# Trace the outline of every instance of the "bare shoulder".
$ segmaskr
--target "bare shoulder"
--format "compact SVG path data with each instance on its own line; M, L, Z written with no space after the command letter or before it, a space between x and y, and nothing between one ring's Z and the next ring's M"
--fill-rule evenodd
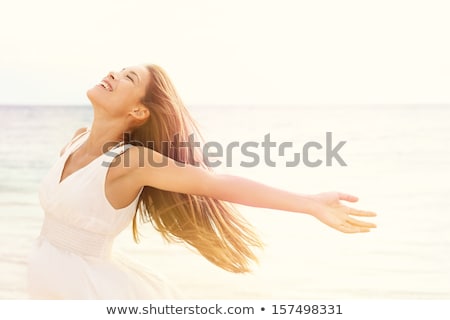
M189 168L194 169L194 168L204 170L200 166L192 165L175 160L170 157L150 148L142 146L135 146L131 146L121 155L119 163L122 163L124 167L134 169L146 169L147 172L152 171L156 171L163 172L159 169L165 169L166 173L169 170L176 169L177 173L181 171L177 169Z
M131 146L119 155L113 153L110 155L114 158L109 166L110 167L109 171L108 176L111 181L116 181L120 180L122 184L127 182L124 181L132 181L136 179L141 174L137 169L143 167L146 162L144 158L144 154L148 153L149 150L146 148L138 146Z
M141 146L133 146L128 149L128 159L126 154L123 155L123 162L128 169L122 171L130 174L122 175L134 184L141 186L149 186L168 191L195 194L206 194L208 185L212 180L211 172L202 167L178 162L153 149Z
M81 134L86 132L88 129L87 127L83 127L78 129L77 129L73 135L70 142L69 142L62 148L60 152L60 156L64 153L66 149L75 138Z
M116 162L114 163L114 167L119 168L117 176L128 176L141 181L142 177L151 173L156 169L167 167L173 160L154 150L143 146L133 146L130 147L118 157Z
M132 146L128 148L129 158L129 163L130 167L135 168L139 168L146 167L148 168L166 166L174 163L174 160L157 151L147 147L141 146Z
M161 154L153 150L143 146L135 146L133 145L126 150L121 156L123 163L126 167L136 169L144 166L149 163L149 159L159 155L162 156Z

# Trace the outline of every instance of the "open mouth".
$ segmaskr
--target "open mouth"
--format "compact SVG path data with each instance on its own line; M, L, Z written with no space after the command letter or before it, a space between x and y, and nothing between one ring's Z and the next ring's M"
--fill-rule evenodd
M112 86L107 82L103 80L98 84L98 86L102 87L108 91L112 91Z

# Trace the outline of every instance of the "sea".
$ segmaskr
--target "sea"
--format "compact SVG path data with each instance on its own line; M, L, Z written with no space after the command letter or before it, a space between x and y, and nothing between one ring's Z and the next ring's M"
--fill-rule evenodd
M237 205L244 217L254 225L266 247L256 252L259 260L248 274L233 274L216 267L196 252L179 244L169 244L148 224L142 226L143 237L139 245L133 242L130 228L118 235L114 249L146 265L172 282L190 299L450 299L450 105L373 104L369 105L193 105L188 108L198 123L205 141L222 148L222 155L216 155L216 172L237 175L292 192L311 194L329 191L341 191L359 196L359 201L349 206L376 212L377 217L364 219L377 224L377 228L366 234L345 234L330 228L311 216L306 214ZM91 124L93 116L91 106L2 105L0 109L2 123L0 164L0 299L27 299L27 261L32 243L39 234L44 215L39 203L37 190L43 177L56 160L62 147L70 140L75 130Z

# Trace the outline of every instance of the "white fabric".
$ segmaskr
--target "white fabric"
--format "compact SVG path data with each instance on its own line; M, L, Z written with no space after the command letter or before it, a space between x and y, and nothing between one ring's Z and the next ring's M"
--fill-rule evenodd
M65 164L70 155L87 140L88 131L72 143L58 160L43 180L39 192L40 201L45 213L45 217L40 236L35 242L29 258L28 279L29 296L34 299L172 299L180 297L178 291L161 278L144 267L118 257L112 254L112 246L115 237L129 225L133 218L139 195L126 208L116 209L107 200L104 189L106 175L113 158L127 149L128 145L121 145L100 156L87 165L60 181Z

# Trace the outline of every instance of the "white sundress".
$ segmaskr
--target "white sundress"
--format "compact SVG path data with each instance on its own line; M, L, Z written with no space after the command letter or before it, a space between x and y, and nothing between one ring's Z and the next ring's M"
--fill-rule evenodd
M77 299L173 299L181 297L179 291L162 278L144 267L128 260L119 259L112 255L112 247L114 239L119 233L128 227L133 218L138 201L139 195L126 208L116 209L107 200L104 189L106 175L114 156L122 153L131 145L120 145L97 158L87 165L60 181L65 164L69 156L86 141L89 135L89 131L74 139L43 180L39 190L39 197L45 216L40 235L35 242L29 257L28 274L28 292L31 299Z

